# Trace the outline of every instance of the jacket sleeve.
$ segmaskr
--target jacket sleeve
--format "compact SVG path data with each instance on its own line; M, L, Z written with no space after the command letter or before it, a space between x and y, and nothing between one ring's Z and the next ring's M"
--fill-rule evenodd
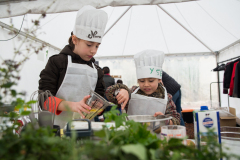
M173 125L180 125L180 114L176 111L176 107L173 101L172 102L172 97L169 93L168 95L168 101L167 103L165 115L173 116L172 117L172 119L171 119L173 123Z
M40 74L39 86L39 90L40 90L44 91L49 90L53 96L55 96L57 92L58 88L57 88L59 77L59 69L54 61L54 59L52 56L48 61L47 65L46 65L45 69L42 70Z
M58 115L63 111L59 111L58 108L59 105L63 100L59 98L55 97L49 97L44 103L44 109L48 111L57 115ZM56 109L55 107L56 105Z
M47 65L46 65L45 69L42 70L40 74L39 87L39 94L46 91L47 90L49 90L53 96L53 97L48 97L50 98L44 97L44 109L56 114L57 115L58 115L62 112L57 110L58 105L59 105L62 100L56 97L54 97L56 95L58 88L57 88L59 77L59 66L58 68L54 61L54 58L51 57L48 61ZM41 108L43 108L43 107L41 104ZM57 108L54 110L55 106ZM39 101L41 101L40 98Z
M115 91L119 89L124 89L128 91L129 95L129 101L130 99L131 94L127 86L123 84L119 84L120 83L110 86L107 88L105 93L106 95L107 100L115 104L118 104L115 94Z

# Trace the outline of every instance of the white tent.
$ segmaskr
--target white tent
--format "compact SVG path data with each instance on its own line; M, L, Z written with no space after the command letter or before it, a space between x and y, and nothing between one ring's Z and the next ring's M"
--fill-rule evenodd
M27 1L15 2L8 5L0 3L0 21L9 25L9 15L6 11L10 9L10 16L16 16L12 18L15 28L20 29L23 18L22 14L31 13L35 14L27 14L24 18L23 28L30 26L31 20L39 16L47 6L52 5L47 11L47 16L40 23L40 32L37 33L37 38L49 43L49 55L59 53L58 48L63 48L66 44L72 30L76 13L79 8L86 3L105 10L109 16L109 20L106 28L106 34L95 58L98 60L101 67L108 66L110 67L112 75L121 75L124 83L130 87L137 84L135 72L135 68L132 57L136 53L144 49L155 49L164 51L166 54L166 59L164 63L164 70L181 84L182 94L182 103L183 107L198 107L201 105L210 105L210 83L218 81L217 73L210 71L217 66L216 62L240 55L239 39L240 37L240 0L211 0L195 1L180 3L173 3L181 1L168 1L160 0L152 1L142 0L137 2L133 1L113 1L109 0L105 1L69 1L59 0L52 4L52 1L36 0L38 1ZM36 90L38 85L38 76L46 62L37 61L37 58L31 57L31 60L27 62L22 72L21 89L24 89L31 84L31 89L27 89L29 94ZM217 84L213 84L212 89L213 105L218 106L218 89ZM12 35L7 35L6 27L1 29L0 39L7 39L12 37ZM7 52L7 45L9 49L13 40L9 42L0 42L1 49ZM240 103L239 99L230 98L230 106L236 107ZM221 105L227 107L228 103L226 95L221 95ZM219 81L222 81L222 76L223 72L219 72ZM27 67L34 64L38 66L33 68ZM222 84L220 84L220 93L222 93ZM43 31L46 34L39 34ZM118 20L122 15L122 19ZM29 72L32 73L30 77Z

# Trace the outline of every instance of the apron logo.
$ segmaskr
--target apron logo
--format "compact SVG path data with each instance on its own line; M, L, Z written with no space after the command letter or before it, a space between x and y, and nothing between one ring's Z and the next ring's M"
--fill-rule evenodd
M99 32L95 31L96 32L91 31L91 34L88 35L88 38L92 39L93 38L101 38L101 36L97 36L97 33Z

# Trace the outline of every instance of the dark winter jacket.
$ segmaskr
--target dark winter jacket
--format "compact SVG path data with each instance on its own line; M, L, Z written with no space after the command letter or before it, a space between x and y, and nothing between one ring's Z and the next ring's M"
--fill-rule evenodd
M230 87L230 83L232 74L233 66L234 62L231 62L227 64L225 69L224 76L224 80L223 87L224 89L228 89Z
M68 56L69 54L72 58L72 62L75 63L82 64L86 64L91 67L92 67L92 63L94 63L95 59L93 58L89 61L85 61L78 55L74 53L69 45L66 45L60 53L61 54L54 55L50 57L46 66L45 69L42 70L40 74L39 86L39 90L44 90L42 91L49 90L52 94L54 97L62 83L66 73L66 71L68 64ZM104 96L105 85L103 79L103 74L101 68L95 64L94 64L96 68L98 73L98 78L96 86L95 91L96 92L102 96Z
M171 93L169 94L173 95L181 88L180 84L179 84L170 76L165 72L163 70L162 78L163 84L167 91L167 93Z
M230 88L230 85L232 74L234 63L240 60L240 59L237 59L237 60L227 63L226 67L225 68L223 82L223 93L226 94L228 93L228 89Z
M240 98L240 62L238 62L236 66L235 74L234 83L233 93L233 97Z
M110 86L115 84L115 82L114 78L109 75L104 74L103 80L105 83L106 88L108 88Z

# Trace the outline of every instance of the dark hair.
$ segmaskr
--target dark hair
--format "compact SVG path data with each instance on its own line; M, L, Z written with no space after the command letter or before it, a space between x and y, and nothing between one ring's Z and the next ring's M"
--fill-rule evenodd
M119 79L118 81L117 79L117 83L119 83L123 84L123 81Z
M68 41L69 45L72 49L73 51L75 47L75 46L72 40L73 31L72 33L71 31L71 36L70 36Z
M107 67L103 67L104 74L109 74L110 73L110 69Z
M75 45L72 40L73 31L72 33L71 31L71 36L70 36L68 41L70 48L71 46L72 52L74 50L75 46ZM81 40L78 38L77 38L77 39Z

